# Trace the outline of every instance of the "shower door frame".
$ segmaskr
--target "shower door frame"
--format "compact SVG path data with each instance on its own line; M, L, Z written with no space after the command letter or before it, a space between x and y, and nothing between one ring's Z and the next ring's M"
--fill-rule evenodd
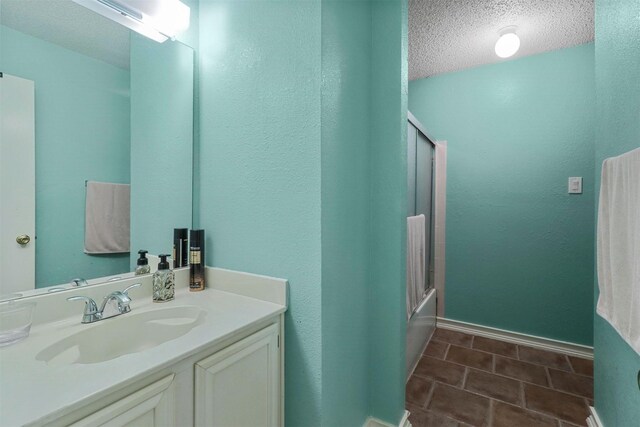
M416 309L408 320L407 325L406 348L406 381L410 378L435 329L437 316L444 316L445 241L446 187L446 165L447 141L437 141L429 137L421 123L408 111L408 123L416 129L415 151L416 165L417 160L419 132L434 149L432 155L431 198L431 234L433 243L431 247L433 276L432 286L426 289L425 295ZM408 215L417 214L417 196L414 200L413 211L407 206ZM409 184L409 177L413 176L418 181L417 164L414 172L408 171L407 175ZM409 150L409 141L407 136L407 154L408 164L411 152ZM417 193L417 185L414 181L414 192ZM429 280L425 276L425 281Z
M408 122L416 128L434 148L432 174L432 228L433 244L431 251L433 262L431 266L433 270L433 279L432 286L426 289L427 293L432 288L437 290L437 313L439 317L444 317L445 279L445 243L446 209L446 175L447 153L447 141L437 140L429 135L423 126L409 110L408 112Z

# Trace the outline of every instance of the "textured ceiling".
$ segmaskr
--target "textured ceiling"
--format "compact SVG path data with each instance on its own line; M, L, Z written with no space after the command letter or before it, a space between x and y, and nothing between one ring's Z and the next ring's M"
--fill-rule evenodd
M129 69L129 30L125 27L118 24L69 0L0 0L0 22L4 25L19 31L56 44L83 54L112 64L125 69Z
M494 46L500 29L515 24L521 41L520 51L507 60L586 43L594 39L594 0L409 0L409 79L412 80L486 64L504 61L495 55Z

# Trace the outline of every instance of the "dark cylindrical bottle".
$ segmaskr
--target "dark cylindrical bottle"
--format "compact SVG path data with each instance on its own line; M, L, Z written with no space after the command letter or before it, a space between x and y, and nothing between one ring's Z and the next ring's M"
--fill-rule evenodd
M190 254L189 258L190 264L190 283L189 287L190 291L201 291L205 289L205 237L204 230L200 229L198 230L190 230Z
M188 264L188 242L187 238L188 228L174 228L173 255L173 268L186 267Z

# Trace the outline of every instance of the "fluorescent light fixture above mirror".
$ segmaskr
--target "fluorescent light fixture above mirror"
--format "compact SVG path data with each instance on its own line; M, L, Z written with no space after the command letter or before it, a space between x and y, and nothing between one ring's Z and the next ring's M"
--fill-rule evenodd
M74 2L129 28L151 39L161 43L169 38L175 39L178 34L188 29L190 21L190 8L178 0L73 0Z

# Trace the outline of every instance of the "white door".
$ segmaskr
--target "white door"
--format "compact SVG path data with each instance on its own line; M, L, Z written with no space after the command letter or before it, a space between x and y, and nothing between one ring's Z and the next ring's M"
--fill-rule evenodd
M21 78L0 73L0 250L0 295L14 293L35 288L35 137L34 82Z
M282 424L279 418L280 401L279 368L280 364L278 344L278 325L272 325L230 346L197 363L195 373L195 427L274 427Z

